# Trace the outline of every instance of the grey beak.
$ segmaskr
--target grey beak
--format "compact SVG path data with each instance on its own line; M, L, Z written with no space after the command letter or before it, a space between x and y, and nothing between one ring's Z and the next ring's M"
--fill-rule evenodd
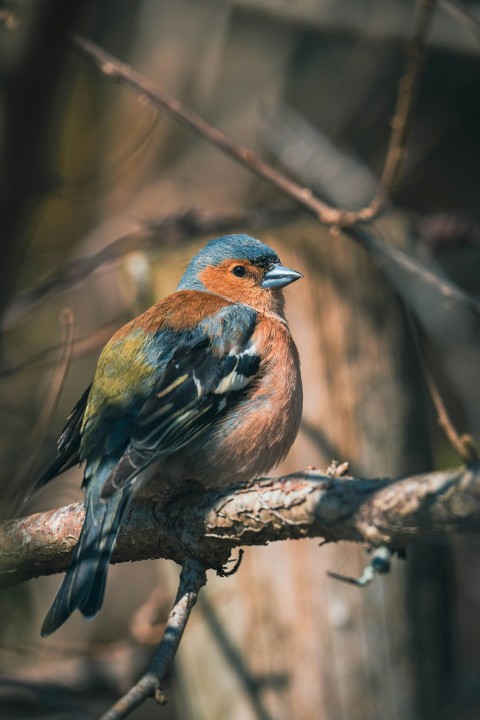
M296 271L280 265L275 265L265 273L264 278L261 284L261 287L266 288L281 288L290 284L303 277L303 275Z

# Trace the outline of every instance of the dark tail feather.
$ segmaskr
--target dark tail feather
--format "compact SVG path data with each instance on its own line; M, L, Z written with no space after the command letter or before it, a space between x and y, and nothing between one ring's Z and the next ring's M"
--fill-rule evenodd
M98 499L87 503L86 516L80 537L74 552L73 558L60 588L42 626L41 634L44 638L56 631L77 608L85 617L92 618L96 615L102 606L109 563L122 518L128 505L131 488L127 488L104 500ZM95 503L94 512L91 508Z
M130 488L126 488L107 501L108 506L115 502L115 510L106 516L102 529L101 538L98 547L98 556L93 578L90 580L91 584L88 599L84 602L80 608L83 615L88 618L94 618L99 611L103 603L107 574L116 539L118 535L120 524L128 505L130 497Z

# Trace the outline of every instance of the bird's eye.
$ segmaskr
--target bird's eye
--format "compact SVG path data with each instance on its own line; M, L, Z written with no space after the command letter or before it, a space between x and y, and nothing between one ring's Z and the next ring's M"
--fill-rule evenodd
M232 273L237 277L241 278L245 276L246 275L246 271L245 267L241 265L237 265L232 269Z

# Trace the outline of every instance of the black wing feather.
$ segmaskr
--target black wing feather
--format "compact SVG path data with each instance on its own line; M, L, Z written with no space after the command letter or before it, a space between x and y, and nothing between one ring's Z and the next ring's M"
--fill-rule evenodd
M91 386L90 385L77 403L68 417L66 424L60 437L57 443L57 456L52 464L36 483L31 493L33 493L46 484L52 479L72 467L80 463L80 459L79 455L81 436L80 432Z
M117 489L132 481L145 469L159 458L176 452L196 438L224 414L231 405L243 395L243 388L259 372L260 358L249 345L256 321L256 312L244 305L240 311L237 306L209 319L208 325L195 331L195 335L186 336L185 341L176 349L158 381L153 393L144 404L134 427L129 445L121 460L104 485L101 496L107 498ZM235 334L230 333L231 317L235 312Z

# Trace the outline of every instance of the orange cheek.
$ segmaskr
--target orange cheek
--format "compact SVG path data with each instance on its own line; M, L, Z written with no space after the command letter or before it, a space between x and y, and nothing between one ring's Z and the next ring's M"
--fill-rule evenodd
M229 266L225 267L223 263L218 266L205 268L198 277L208 291L236 301L240 300L255 287L255 282L252 277L237 278L231 272Z
M281 293L268 290L261 288L260 283L263 276L263 270L242 261L236 261L230 260L213 267L205 268L199 275L200 280L208 291L234 302L241 302L249 305L262 312L283 312L283 301ZM239 264L245 265L248 273L244 278L237 278L231 272L232 268Z

